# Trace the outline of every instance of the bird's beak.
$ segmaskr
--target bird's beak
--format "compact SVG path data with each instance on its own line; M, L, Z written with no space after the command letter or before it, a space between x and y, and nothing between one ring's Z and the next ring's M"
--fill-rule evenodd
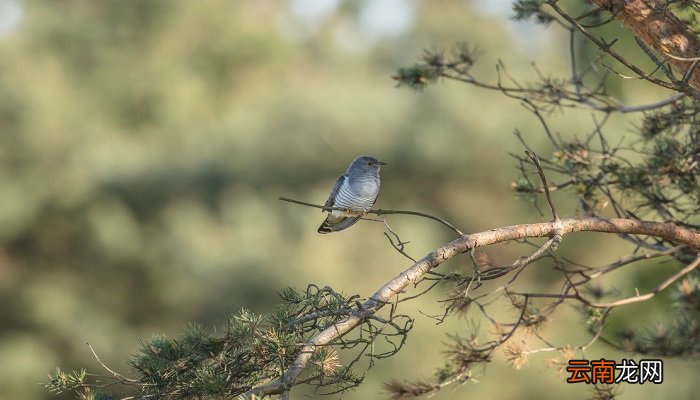
M379 165L387 165L385 162L379 161L376 163Z

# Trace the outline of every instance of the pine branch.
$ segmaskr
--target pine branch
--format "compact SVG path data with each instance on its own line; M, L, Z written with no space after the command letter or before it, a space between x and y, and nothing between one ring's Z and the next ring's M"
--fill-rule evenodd
M700 233L679 227L674 224L618 218L608 219L584 217L563 218L555 222L515 225L462 236L436 249L393 278L380 288L352 314L322 331L309 340L303 347L291 366L285 371L282 377L260 386L255 387L246 392L246 396L261 396L281 393L295 384L299 376L306 367L313 354L321 347L335 342L351 331L369 317L384 307L398 294L402 292L412 283L416 282L427 273L444 262L472 249L525 238L548 237L558 233L564 235L577 232L594 232L636 234L653 236L688 246L696 252L700 252Z

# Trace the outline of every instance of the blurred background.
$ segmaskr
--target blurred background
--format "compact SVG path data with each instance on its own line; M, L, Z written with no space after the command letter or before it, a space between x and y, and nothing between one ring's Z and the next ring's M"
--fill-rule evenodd
M409 264L387 244L381 223L363 222L342 233L322 236L315 232L323 217L318 210L280 202L279 195L322 204L335 180L356 155L371 154L386 162L379 208L418 210L445 217L467 232L543 219L531 203L516 199L509 186L519 174L509 153L524 151L511 132L518 127L535 150L550 152L536 119L504 96L453 82L440 83L420 92L396 88L391 76L398 67L413 64L425 48L445 48L462 41L479 46L483 56L473 72L485 80L495 82L495 64L500 58L524 82L537 80L531 62L547 74L567 77L566 36L563 31L510 21L510 1L327 0L253 1L211 0L0 0L0 400L68 398L49 394L39 384L54 367L100 369L84 343L90 342L108 365L125 372L127 357L138 349L140 339L156 334L175 336L192 320L212 329L225 323L228 314L246 308L263 313L277 302L277 291L286 285L304 289L309 282L365 297ZM402 309L416 318L416 326L399 356L376 363L361 387L343 399L384 398L381 385L389 379L421 379L442 365L441 353L446 333L469 332L468 321L455 319L441 325L419 313L438 314L444 291L437 290ZM569 384L545 363L549 353L518 372L500 358L475 374L479 382L448 389L435 398L557 398L588 395L586 386ZM624 398L690 398L697 385L697 363L667 360L664 385L623 385ZM392 216L389 223L409 243L408 252L417 257L452 238L445 228L420 218ZM581 235L564 243L560 251L593 265L613 261L621 252L616 242L596 235ZM585 343L587 336L577 314L564 310L547 330L557 345ZM552 124L568 136L588 134L592 126L589 113L553 114ZM614 93L636 105L667 94L632 84L613 88ZM542 291L558 283L549 266L534 268L524 283ZM488 250L493 262L508 262L529 248L512 245ZM567 193L556 194L560 214L573 215L577 209ZM612 134L630 134L634 118L614 121ZM624 356L600 345L589 356L620 360ZM664 306L644 303L642 310L651 324ZM623 279L643 288L655 283L628 275ZM440 267L445 270L465 265L464 258Z

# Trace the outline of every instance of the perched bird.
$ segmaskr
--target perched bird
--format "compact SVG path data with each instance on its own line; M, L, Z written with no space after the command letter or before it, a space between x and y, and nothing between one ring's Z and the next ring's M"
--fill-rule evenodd
M330 211L326 219L318 229L319 233L329 233L343 230L356 223L374 204L380 191L380 178L379 174L380 166L387 164L369 156L360 156L353 160L345 173L339 177L330 193L329 198L325 203L325 207L335 207L344 209Z

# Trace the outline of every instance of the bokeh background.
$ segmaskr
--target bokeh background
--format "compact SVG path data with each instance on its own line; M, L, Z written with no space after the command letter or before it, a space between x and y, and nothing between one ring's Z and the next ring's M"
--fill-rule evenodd
M90 342L108 365L125 372L127 357L138 349L140 339L156 334L175 336L192 320L212 329L225 323L228 314L246 308L263 313L272 307L282 286L328 285L345 293L366 296L408 265L385 241L382 224L363 222L340 234L317 235L322 216L317 210L280 202L279 195L322 204L337 176L358 154L371 154L389 163L382 171L381 208L420 210L445 217L467 232L542 219L530 202L519 200L509 189L518 172L509 153L524 150L511 133L517 126L535 149L550 152L535 118L505 96L446 81L421 92L396 88L391 76L398 67L412 64L425 48L445 48L463 40L480 47L482 55L474 74L493 82L499 58L524 82L536 80L531 61L548 74L567 77L566 36L563 31L510 20L509 1L347 0L236 1L230 0L0 0L0 399L56 399L39 385L54 367L100 369L84 343ZM343 396L344 400L383 398L382 383L390 379L428 378L441 365L445 333L470 332L469 322L455 319L440 325L417 311L438 315L444 291L437 290L403 309L417 320L404 350L396 357L376 363L360 388ZM501 357L476 374L479 382L444 391L435 398L557 398L588 395L585 385L569 385L544 362L552 354L532 358L529 366L517 372ZM697 362L666 360L664 385L623 386L624 398L692 398L697 389ZM390 223L410 244L407 251L418 257L450 238L450 232L428 220L392 216ZM607 262L624 253L612 239L583 234L564 243L561 252L592 264ZM581 344L587 339L578 315L566 308L546 332L556 344ZM590 113L555 113L551 121L566 136L584 135L592 129ZM631 308L617 318L640 326L654 323L665 311L663 302ZM614 93L635 104L666 96L652 88L612 82ZM534 268L523 283L545 291L558 282L550 267ZM647 267L644 274L628 273L612 283L646 288L654 284L654 267ZM493 262L507 262L528 248L511 245L489 250ZM611 135L631 135L634 117L614 121ZM569 194L556 193L561 215L577 212ZM600 345L589 356L620 360L624 356ZM467 260L459 259L440 268L460 268Z

